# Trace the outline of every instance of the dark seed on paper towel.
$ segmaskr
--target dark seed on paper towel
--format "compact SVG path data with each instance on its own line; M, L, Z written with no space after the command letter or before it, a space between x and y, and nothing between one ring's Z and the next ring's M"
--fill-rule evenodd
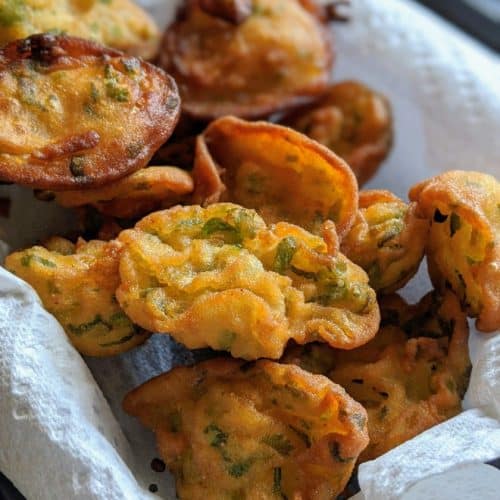
M150 484L148 489L149 489L150 492L155 493L158 491L158 486L155 484Z
M164 462L162 460L158 458L154 458L151 462L151 469L155 471L156 472L164 472L166 467Z

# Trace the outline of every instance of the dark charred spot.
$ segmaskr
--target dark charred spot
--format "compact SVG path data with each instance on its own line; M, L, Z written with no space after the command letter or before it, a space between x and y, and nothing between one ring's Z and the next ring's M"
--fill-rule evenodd
M69 166L71 173L74 177L83 177L85 176L84 167L85 161L84 157L80 156L75 156L71 158Z
M356 379L352 379L351 382L355 384L360 384L361 386L364 382L364 380L362 379L354 378Z
M255 365L255 361L250 361L242 364L239 368L241 372L245 373L252 369Z
M55 58L63 54L64 52L58 44L58 37L51 34L46 33L44 34L38 34L19 41L17 44L16 48L18 55L22 58L28 58L34 61L47 65L51 64Z
M447 220L448 216L448 215L443 214L438 210L440 209L436 209L434 213L433 220L434 222L439 223L443 223Z

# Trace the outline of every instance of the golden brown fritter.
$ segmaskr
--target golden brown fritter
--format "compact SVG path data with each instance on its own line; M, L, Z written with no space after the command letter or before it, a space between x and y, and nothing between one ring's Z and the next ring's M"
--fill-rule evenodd
M61 36L37 35L9 44L0 51L0 179L40 189L80 189L84 187L96 187L118 179L145 166L156 149L169 137L178 117L180 105L175 82L160 69L135 58L81 39Z
M116 301L114 294L119 282L118 266L119 262L120 245L117 241L104 242L95 240L88 242L80 239L76 245L63 238L54 237L46 243L46 247L37 246L8 255L5 262L6 268L30 284L37 292L44 306L61 324L72 343L80 353L91 356L108 356L118 354L129 350L144 342L150 335L134 325L124 313Z
M387 296L381 300L382 327L373 340L360 348L350 351L339 351L322 344L312 344L302 347L291 348L284 357L284 362L297 364L308 371L323 374L346 389L350 395L367 409L370 443L360 457L361 462L373 459L429 428L461 412L461 400L467 387L470 371L470 361L468 351L468 327L466 318L455 295L448 290L443 297L431 292L417 306L409 306L398 296Z
M177 204L193 191L193 181L189 173L175 167L149 167L138 171L113 183L100 188L74 191L55 192L55 201L65 207L77 207L85 205L92 205L100 212L106 215L122 218L131 218L138 217L162 208L167 208Z
M435 286L442 290L451 287L460 298L469 315L477 318L476 326L480 331L489 332L500 329L500 183L492 176L482 173L470 171L450 171L413 186L409 193L410 199L416 202L419 215L428 218L431 222L427 251L428 265L431 278Z
M0 5L0 46L17 39L22 39L34 34L48 32L65 34L91 40L122 51L132 55L150 59L154 57L158 50L159 38L158 28L148 14L133 2L128 0L42 0L1 0Z
M263 360L251 364L221 357L190 367L178 367L145 383L127 395L123 405L125 410L155 432L159 450L176 479L177 494L180 499L272 499L279 498L321 500L330 500L340 494L349 478L357 458L368 442L366 427L366 411L346 394L344 390L324 377L310 374L296 367Z
M357 206L357 183L350 169L341 159L322 146L293 130L266 122L250 122L231 117L225 117L211 123L202 135L198 138L193 176L195 180L195 193L193 199L195 203L205 204L221 200L237 203L245 207L255 209L269 223L285 221L299 225L318 234L324 221L329 220L335 222L338 235L341 239L352 225L356 216Z
M354 172L360 186L367 182L375 173L391 149L393 133L391 108L388 100L384 96L361 83L356 81L345 81L331 85L324 97L310 106L298 111L285 120L286 124L326 146L346 161Z
M350 349L367 342L376 332L380 319L374 291L368 285L368 278L362 269L353 264L335 249L335 232L325 228L324 239L284 222L268 228L255 211L231 204L214 204L204 209L198 206L178 207L149 215L140 221L133 230L122 231L119 238L124 247L120 264L121 283L117 291L117 298L131 320L149 330L169 334L189 348L211 347L245 359L279 358L290 337L300 343L322 341L339 348Z
M378 293L391 293L403 287L417 271L423 257L429 229L429 220L416 216L416 203L407 204L389 191L377 190L360 191L359 200L359 209L356 220L350 231L341 242L341 250L347 257L366 271L370 278L370 284Z
M183 112L195 118L207 120L227 115L235 115L244 118L259 118L309 101L323 92L329 81L333 61L330 34L316 14L315 9L306 8L300 0L251 0L251 15L243 9L243 16L228 16L227 0L188 0L174 22L165 33L160 51L159 64L176 78L181 94ZM206 3L214 4L209 9L201 7Z

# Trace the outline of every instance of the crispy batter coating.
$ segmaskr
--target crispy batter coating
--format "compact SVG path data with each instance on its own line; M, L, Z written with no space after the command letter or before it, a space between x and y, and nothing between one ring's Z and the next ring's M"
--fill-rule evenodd
M37 292L45 308L56 317L63 327L71 342L80 353L91 356L109 356L127 351L143 343L150 336L134 325L119 306L115 298L115 293L119 280L118 267L119 261L120 245L117 241L104 242L95 240L88 242L80 239L76 245L63 238L55 237L46 242L46 247L36 246L7 256L4 267L29 283Z
M65 34L91 40L122 51L132 55L150 59L157 53L159 41L159 32L152 18L132 1L125 0L45 0L3 0L0 4L0 46L17 39L22 39L34 34L48 32Z
M362 269L353 264L335 249L335 232L325 228L325 240L287 222L268 227L255 212L232 204L214 204L204 209L198 206L179 207L151 214L140 221L133 230L122 231L119 238L124 247L120 263L121 282L116 294L120 304L133 321L151 331L169 334L189 348L211 347L245 359L279 358L291 337L299 343L322 341L342 349L351 349L370 340L378 329L379 313L375 293L368 285L368 278Z
M161 208L167 208L177 204L184 199L186 195L192 192L194 185L190 174L178 168L165 166L167 167L149 167L138 171L109 185L94 189L67 191L54 193L56 202L65 207L77 207L90 204L103 214L115 217L126 218L137 217Z
M319 144L288 128L266 122L249 122L233 117L225 117L211 123L198 140L193 175L195 182L194 202L202 204L211 203L220 199L233 202L249 208L256 209L267 222L287 221L301 226L318 234L324 220L335 222L338 235L341 239L353 224L357 209L357 183L350 169L341 159Z
M429 428L461 412L461 400L467 387L471 367L468 351L468 327L466 318L455 295L448 290L443 297L431 292L417 306L409 306L398 296L387 296L381 300L382 327L374 339L360 348L350 351L339 351L320 344L311 344L290 349L284 357L284 361L294 363L311 372L323 374L346 389L350 395L367 409L370 443L360 457L361 462L373 459Z
M403 287L417 271L424 254L429 228L429 221L416 215L416 203L407 204L389 191L377 190L361 191L359 197L359 209L356 220L350 231L342 241L341 250L347 257L366 271L370 278L370 284L378 293L391 293Z
M40 189L59 190L99 186L118 179L145 166L154 152L170 135L178 118L180 103L175 82L160 69L140 60L84 40L64 36L37 35L10 43L0 51L0 178Z
M477 318L476 326L480 331L489 332L500 329L500 183L493 177L483 173L468 171L449 171L414 186L409 193L410 199L416 202L420 215L428 218L431 222L427 251L429 270L434 285L442 290L450 286L460 298L469 315Z
M183 112L198 119L208 120L226 115L234 115L246 118L259 118L309 101L323 92L329 82L333 59L330 34L317 16L299 0L251 0L251 15L228 16L230 9L222 4L243 2L188 0L175 21L167 30L162 43L159 60L161 67L173 75L180 88ZM200 5L208 3L224 11L217 15L215 7L203 10Z
M342 388L319 375L313 375L297 367L263 360L251 364L221 357L190 367L178 367L145 383L127 395L123 405L125 410L155 432L159 450L176 479L177 494L180 499L274 499L278 498L324 500L336 498L347 482L359 454L367 445L366 411L348 396Z
M295 112L292 116L284 120L286 124L328 147L347 162L354 172L360 186L367 182L375 173L391 149L393 133L391 108L388 100L384 96L361 83L356 81L344 81L331 86L323 98L309 106Z

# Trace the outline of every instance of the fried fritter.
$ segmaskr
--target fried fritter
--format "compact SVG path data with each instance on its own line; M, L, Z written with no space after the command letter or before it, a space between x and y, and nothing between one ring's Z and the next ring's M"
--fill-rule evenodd
M296 367L263 360L251 364L221 357L190 367L178 367L145 383L127 395L123 405L125 410L155 432L160 453L176 478L177 495L182 499L273 499L278 498L324 500L336 498L347 482L359 454L367 445L366 411L348 396L343 389L322 376L310 374Z
M398 296L387 296L381 300L382 327L374 339L360 348L350 351L339 351L322 344L312 344L302 347L291 348L284 357L284 362L297 364L308 371L323 374L346 389L350 395L367 409L370 443L359 458L361 462L373 459L429 428L461 412L461 400L467 388L471 365L468 352L468 327L466 318L455 295L448 290L443 297L431 292L417 306L409 306Z
M344 81L331 86L323 98L306 108L298 111L285 120L286 124L326 146L346 161L354 172L360 186L367 182L375 173L390 151L393 134L391 109L389 101L382 95L376 92L360 82L352 81Z
M482 173L470 171L450 171L413 186L409 193L410 199L416 202L419 215L428 218L431 222L427 251L428 265L431 278L435 286L442 290L451 287L460 298L469 316L477 318L476 326L480 331L489 332L500 329L500 183L492 176Z
M95 240L88 242L80 239L75 245L65 238L50 238L45 247L37 246L8 255L5 262L6 268L30 284L37 292L44 306L61 324L73 345L80 353L91 356L108 356L118 354L129 350L144 342L150 336L133 324L118 305L114 294L119 282L118 266L119 262L120 245L117 241L104 242Z
M59 192L55 193L55 201L65 207L76 207L90 204L103 214L115 217L124 218L138 217L161 208L167 208L177 204L193 191L193 181L189 173L175 167L149 167L138 171L109 185L96 189Z
M232 117L225 117L211 123L202 135L198 138L193 176L195 180L195 194L193 199L194 203L207 204L221 199L255 209L269 223L287 221L301 226L318 234L324 220L334 221L338 235L341 239L352 225L356 216L358 195L356 181L351 171L344 161L319 144L290 129L266 122L249 122Z
M39 189L60 190L99 186L118 179L145 166L154 152L170 135L179 115L180 102L175 82L160 69L140 60L84 40L64 36L37 35L9 44L0 51L0 178Z
M283 222L269 228L254 211L231 204L214 204L204 209L198 206L179 207L151 214L140 221L133 230L123 231L118 238L124 247L120 263L121 282L116 294L120 304L133 321L151 331L169 334L189 348L211 347L245 359L279 358L291 337L299 343L322 341L343 349L351 349L367 342L378 330L379 314L375 293L368 285L368 278L362 269L353 264L335 249L335 234L332 228L324 230L324 239L292 225Z
M342 241L341 250L347 257L366 271L370 278L370 284L378 293L391 293L403 287L417 271L423 257L429 229L429 221L425 218L416 217L416 203L407 204L389 191L377 190L360 191L359 200L359 209L356 220L350 231Z
M330 36L314 9L307 8L301 0L252 0L248 2L229 2L225 0L187 0L176 20L166 31L161 47L159 60L161 67L173 75L179 85L183 112L198 119L208 120L226 115L235 115L244 118L259 118L309 101L323 92L329 82L333 59ZM243 9L243 15L232 15L228 3L251 3L251 13Z
M0 46L17 39L22 39L34 34L48 32L66 34L92 40L135 56L151 59L157 53L159 41L159 32L154 22L148 14L134 3L128 0L43 0L1 0L0 5Z

